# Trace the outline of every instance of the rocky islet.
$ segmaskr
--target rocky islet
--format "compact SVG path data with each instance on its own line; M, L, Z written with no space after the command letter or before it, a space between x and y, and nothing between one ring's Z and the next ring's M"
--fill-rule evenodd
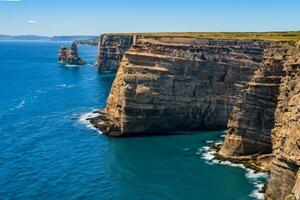
M58 56L58 63L62 65L84 65L87 63L81 59L78 54L78 50L77 45L74 41L71 45L71 47L69 50L67 47L63 46L60 48Z

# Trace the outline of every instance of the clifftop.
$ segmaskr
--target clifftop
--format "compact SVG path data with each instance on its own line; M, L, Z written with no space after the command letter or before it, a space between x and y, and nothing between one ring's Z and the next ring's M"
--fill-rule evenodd
M125 36L141 35L145 38L185 38L206 39L210 39L241 40L253 40L276 41L288 41L295 42L300 41L300 31L289 31L285 32L171 32L149 33L106 33L103 35Z

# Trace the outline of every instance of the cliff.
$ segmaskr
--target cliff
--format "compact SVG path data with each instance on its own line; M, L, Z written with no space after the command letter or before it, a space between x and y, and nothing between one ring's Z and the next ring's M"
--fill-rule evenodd
M132 35L118 35L108 34L104 34L100 36L97 59L95 64L100 72L105 72L109 71L113 72L117 71L117 70L124 55L126 51L130 48L133 43L134 36Z
M246 85L246 86L239 91L239 94L234 103L234 107L228 122L228 134L225 139L225 143L220 152L220 154L225 156L240 155L252 155L258 153L262 153L266 154L272 152L271 132L274 127L274 116L277 103L277 97L279 93L279 87L281 79L284 75L283 69L283 65L286 60L288 48L288 45L279 43L274 43L265 50L263 65L255 71L254 76Z
M161 38L157 39L139 39L125 54L120 66L105 108L99 117L92 120L93 124L102 130L104 134L116 136L125 135L164 133L179 130L208 129L225 129L232 106L231 98L236 94L238 86L250 80L255 70L257 70L263 61L263 51L269 46L269 42L230 40L187 39L173 38ZM117 54L113 53L112 55L114 62Z
M228 129L228 133L218 156L222 159L229 159L242 163L258 165L265 171L270 170L271 176L267 186L265 196L267 200L300 200L300 194L300 52L300 47L294 42L300 39L300 32L276 33L173 33L141 34L137 37L132 34L119 34L103 35L99 47L98 65L101 71L113 71L118 69L105 109L99 111L99 116L90 120L99 129L108 136L126 136L150 134L166 134L171 131L202 129Z
M225 143L219 153L225 157L238 156L273 153L273 159L271 169L271 178L268 184L266 195L266 199L275 200L280 200L284 199L289 195L289 199L295 199L299 200L299 175L296 174L299 170L300 162L300 87L299 83L300 79L300 55L299 46L292 46L286 43L274 43L266 49L264 61L263 65L256 71L254 76L248 84L245 89L241 90L238 100L234 103L234 107L228 123L228 134L225 139Z
M77 46L75 42L73 42L70 49L69 49L66 47L62 46L59 51L58 58L58 60L59 64L66 65L83 65L87 63L81 59L78 55L78 51Z
M266 193L266 199L283 199L290 194L290 199L300 199L300 173L299 169L300 165L300 46L292 47L290 54L283 68L285 75L280 86L280 93L278 97L278 105L275 114L275 125L272 136L273 144L273 153L274 157L271 169L271 176Z

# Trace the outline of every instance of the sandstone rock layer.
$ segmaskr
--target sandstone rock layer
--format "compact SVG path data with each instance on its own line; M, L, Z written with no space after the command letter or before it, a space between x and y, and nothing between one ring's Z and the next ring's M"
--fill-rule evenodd
M281 200L286 198L299 200L299 177L298 173L300 164L300 50L299 46L294 46L287 43L282 43L274 42L265 50L263 65L254 73L254 77L240 91L240 93L234 103L234 107L228 122L228 133L225 139L225 143L220 152L221 156L235 157L248 155L263 154L273 153L273 159L271 169L271 177L268 184L265 196L267 200Z
M284 75L283 66L286 61L289 45L278 43L274 43L265 50L263 65L255 71L254 76L240 92L234 103L234 107L228 122L228 134L225 139L225 143L220 152L221 155L230 156L234 155L237 156L242 155L267 154L272 152L271 132L274 127L275 116L275 111L277 104L277 99L279 92L280 81Z
M257 70L263 61L263 54L269 43L264 42L229 40L205 40L160 38L162 39L140 39L126 52L122 61L108 99L106 108L102 111L100 117L91 121L106 134L116 136L158 133L163 134L171 131L201 129L225 129L232 106L231 97L237 94L237 87L250 80L255 70Z
M286 198L290 193L295 199L300 200L300 179L299 175L300 159L300 45L292 48L290 55L284 65L284 70L286 74L282 81L280 88L280 94L278 98L278 104L275 115L276 121L272 136L273 144L273 156L274 154L273 164L271 168L271 178L269 182L266 194L266 199L275 200L280 200Z

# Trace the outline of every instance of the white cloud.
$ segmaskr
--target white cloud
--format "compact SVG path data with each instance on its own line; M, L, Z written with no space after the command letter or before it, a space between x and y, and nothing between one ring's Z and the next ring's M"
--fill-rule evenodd
M35 20L29 20L26 22L33 24L37 23L36 22Z

